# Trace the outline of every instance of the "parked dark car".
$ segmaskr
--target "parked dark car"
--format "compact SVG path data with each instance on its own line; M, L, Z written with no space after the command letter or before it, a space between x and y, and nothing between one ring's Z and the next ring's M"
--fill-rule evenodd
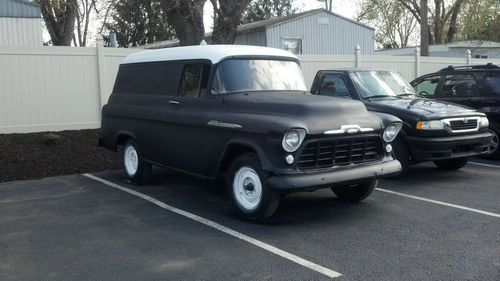
M206 179L214 179L219 175L227 175L227 181L235 205L241 214L248 218L259 219L267 218L276 210L282 194L297 191L331 188L339 198L354 202L361 201L371 193L380 177L400 173L400 163L391 157L391 143L402 125L400 120L392 116L370 114L361 102L314 96L307 91L297 57L283 50L259 47L214 45L183 47L141 52L127 57L120 66L112 93L102 112L102 126L100 144L114 151L118 145L124 146L124 168L132 183L144 183L151 172L151 165L163 166Z
M402 119L405 124L393 144L395 157L401 163L403 171L401 175L405 174L411 164L429 161L433 161L438 168L445 170L456 170L462 168L467 162L470 156L482 154L488 151L491 135L488 131L488 120L484 114L470 108L447 102L428 99L416 96L411 86L402 76L397 73L389 71L357 70L323 70L318 72L314 80L311 91L313 94L325 96L341 97L363 101L369 111L391 114Z
M499 137L500 135L500 66L492 64L484 65L450 66L437 72L424 75L412 81L411 84L414 88L417 95L435 99L457 103L474 108L481 112L485 113L489 121L489 129L493 136L490 143L489 152L481 156L492 159L500 159Z

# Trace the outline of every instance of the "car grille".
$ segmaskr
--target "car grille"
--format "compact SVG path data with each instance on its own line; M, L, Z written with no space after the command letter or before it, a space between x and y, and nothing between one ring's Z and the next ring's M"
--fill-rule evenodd
M464 120L454 120L450 121L450 126L453 131L468 130L476 129L478 124L478 120L476 119L468 119L466 123Z
M330 140L322 140L312 141L307 144L301 152L298 158L297 167L301 170L313 169L354 164L379 160L382 156L382 147L380 137L366 137L362 138L357 138Z

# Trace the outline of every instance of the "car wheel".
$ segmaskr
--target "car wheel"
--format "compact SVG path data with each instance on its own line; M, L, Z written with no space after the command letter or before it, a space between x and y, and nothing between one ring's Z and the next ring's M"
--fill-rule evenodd
M232 195L233 202L240 214L246 218L256 220L263 220L268 218L274 213L278 206L281 198L280 194L270 189L267 185L266 180L268 176L266 172L262 169L260 162L256 154L252 153L248 153L237 157L231 164L229 168L228 179L228 186Z
M367 198L372 192L376 187L378 183L378 180L374 180L372 181L348 185L333 187L332 191L342 200L355 203L359 202Z
M468 157L465 157L461 158L457 158L442 160L438 160L434 161L434 163L440 170L449 171L453 171L458 170L465 166L466 165L468 161Z
M400 138L396 138L392 144L393 149L392 154L393 158L399 161L401 165L401 172L397 175L389 177L387 178L391 179L394 179L401 178L407 175L411 164L409 150L407 146Z
M500 125L496 123L491 123L490 125L489 132L493 135L490 144L489 148L489 152L481 155L482 158L491 159L499 159L500 157L499 141L500 135Z
M152 165L148 163L144 162L142 155L140 152L136 143L134 140L129 140L124 144L123 157L123 164L125 172L129 179L131 183L139 185L145 183L149 179L152 169Z

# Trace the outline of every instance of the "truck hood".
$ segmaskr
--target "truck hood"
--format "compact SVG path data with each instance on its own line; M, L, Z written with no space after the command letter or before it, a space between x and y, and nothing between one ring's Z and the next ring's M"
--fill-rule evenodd
M292 92L281 92L257 92L245 94L235 94L225 95L227 110L233 113L237 113L266 116L266 122L275 122L286 119L283 125L289 127L291 123L296 124L293 126L305 128L309 134L320 134L328 130L340 129L341 125L358 125L363 128L372 128L378 132L384 125L379 117L369 112L363 103L359 101L313 95L308 93Z
M410 117L417 118L421 120L439 119L441 118L478 115L482 115L482 114L473 109L460 105L452 103L423 98L388 98L386 99L379 99L365 102L366 107L370 110L391 114L401 118Z

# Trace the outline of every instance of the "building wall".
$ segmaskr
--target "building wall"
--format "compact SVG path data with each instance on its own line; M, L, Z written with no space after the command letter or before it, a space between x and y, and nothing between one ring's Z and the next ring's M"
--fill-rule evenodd
M267 46L266 36L266 32L267 31L263 30L262 31L258 31L249 33L242 34L237 36L235 40L234 44L243 45L265 46Z
M356 45L360 46L363 54L373 54L374 50L374 30L360 25L346 19L322 11L316 13L268 27L266 31L268 47L282 48L282 37L302 38L302 54L309 55L350 55L354 53L354 49Z
M0 45L19 46L42 46L42 31L41 18L27 18L5 17L0 17Z

